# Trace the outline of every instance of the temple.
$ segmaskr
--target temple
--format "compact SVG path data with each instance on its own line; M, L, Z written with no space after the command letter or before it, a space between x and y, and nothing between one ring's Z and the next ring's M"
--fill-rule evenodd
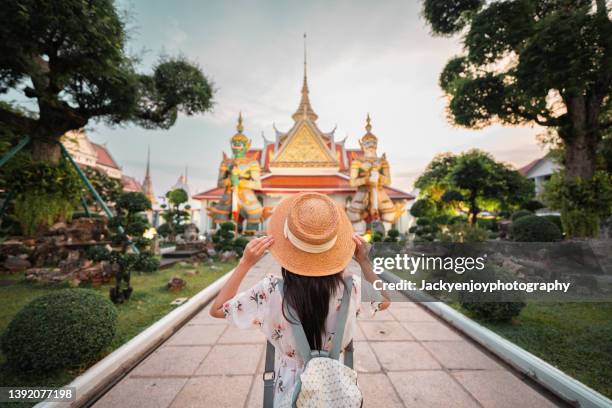
M350 184L350 171L352 162L363 157L363 149L348 149L345 145L347 138L336 140L335 128L327 132L321 131L317 124L318 115L313 111L310 101L305 57L303 81L299 105L292 117L295 123L288 131L280 131L274 126L275 135L274 140L269 140L262 134L263 148L250 148L246 156L258 162L261 169L261 186L253 190L264 209L264 218L273 211L275 205L286 196L299 192L317 192L329 195L347 209L358 189ZM213 230L217 227L212 216L213 208L223 197L225 190L221 185L196 194L192 198L201 202L200 228L204 232ZM393 227L404 233L408 227L408 219L405 208L407 202L415 198L411 195L401 190L387 185L383 187L386 194L391 200L397 212L396 220ZM242 134L242 120L238 125L238 131ZM368 122L367 134L372 125ZM265 220L261 228L265 230Z

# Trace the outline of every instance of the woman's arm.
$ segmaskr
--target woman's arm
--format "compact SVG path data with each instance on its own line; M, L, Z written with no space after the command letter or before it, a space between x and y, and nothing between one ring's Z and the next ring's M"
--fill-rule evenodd
M373 268L368 256L369 250L367 242L362 237L357 234L354 234L353 239L356 245L355 254L355 258L361 268L363 276L370 284L379 279L377 275L373 272ZM391 303L389 294L383 290L380 292L384 299L377 310L384 310L388 308Z
M268 248L272 245L274 241L272 237L268 236L251 240L246 246L241 259L238 265L215 299L210 309L210 315L217 318L224 318L224 314L222 309L224 304L235 296L244 277L251 268L254 265L262 258Z

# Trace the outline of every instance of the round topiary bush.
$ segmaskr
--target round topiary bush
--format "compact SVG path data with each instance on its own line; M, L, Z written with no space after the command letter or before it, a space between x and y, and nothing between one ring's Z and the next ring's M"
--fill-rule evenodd
M16 371L25 372L49 372L56 369L76 366L90 361L96 357L109 345L115 334L116 329L117 313L115 306L107 299L100 294L92 290L72 288L59 290L36 298L21 309L9 324L1 339L0 345L9 366Z
M543 217L532 215L530 216L522 217L512 223L511 228L512 237L514 241L523 242L554 242L562 239L562 234L559 228L554 223Z
M470 291L460 291L458 300L462 307L470 312L477 318L481 320L495 322L507 322L518 316L525 306L522 295L519 291L513 292L504 292L501 298L499 292ZM489 265L481 271L474 270L463 275L464 279L479 282L511 282L516 279L510 272L495 266Z
M524 209L516 211L512 214L511 219L513 222L519 219L520 218L532 215L534 214L531 211Z

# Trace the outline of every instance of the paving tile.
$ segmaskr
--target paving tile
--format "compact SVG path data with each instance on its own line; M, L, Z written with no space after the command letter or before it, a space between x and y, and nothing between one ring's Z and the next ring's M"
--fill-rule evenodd
M266 338L260 330L256 329L242 329L234 327L229 327L221 336L218 340L217 344L242 344L244 343L261 344L266 342Z
M354 342L354 369L358 372L380 372L381 368L376 358L376 356L373 352L370 346L367 342Z
M419 341L455 341L464 340L458 334L443 323L438 321L432 322L405 322L401 324Z
M465 341L446 341L440 342L433 341L429 342L423 342L422 345L429 350L442 365L450 369L483 369L500 370L504 368L494 360L471 344Z
M392 372L388 373L389 378L395 387L406 407L449 408L447 407L460 408L478 408L479 406L453 379L449 374L443 371L413 371L409 372Z
M364 341L367 339L366 338L361 328L358 323L355 326L355 330L353 338L353 341L357 342L358 341Z
M204 359L212 347L206 346L191 346L183 347L163 346L155 351L134 369L129 375L134 376L188 376L192 375Z
M213 345L215 343L227 326L225 325L187 325L183 327L168 340L166 344L175 346L182 345Z
M372 316L371 311L370 302L361 302L361 313L359 314L358 321L394 321L395 319L394 317L388 310L378 311Z
M377 373L367 374L363 373L358 375L358 383L364 400L363 407L368 408L372 407L397 408L404 407L400 399L396 393L388 377L381 373Z
M143 407L154 408L165 408L169 406L172 401L187 381L187 378L134 378L126 377L116 385L92 406L95 408L139 408Z
M262 354L264 350L264 345L215 345L206 358L197 370L195 375L228 374L255 374Z
M389 309L389 313L393 315L398 321L427 322L437 322L438 320L419 306L413 307L403 307L397 308L392 305Z
M414 340L414 337L398 322L393 321L383 322L378 322L373 321L369 322L359 322L360 325L367 340L382 341L410 340Z
M204 407L229 408L242 407L245 403L252 380L252 376L206 376L192 378L188 381L172 403L171 408L200 408Z
M416 342L405 341L403 342L372 342L370 343L383 369L391 371L406 370L440 369L440 366L422 345Z
M250 392L246 406L246 408L261 408L263 403L263 395L264 385L262 375L258 374L254 377L250 391Z
M554 407L557 406L551 402L511 373L507 371L458 371L451 374L485 407L505 408L524 407L535 408Z
M207 308L201 311L188 322L188 325L227 325L227 320L223 319L212 317L209 312L210 307Z

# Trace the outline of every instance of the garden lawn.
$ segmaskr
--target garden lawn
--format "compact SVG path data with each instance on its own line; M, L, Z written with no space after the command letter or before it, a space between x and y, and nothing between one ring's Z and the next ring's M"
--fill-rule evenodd
M481 321L479 323L563 371L574 378L612 399L612 303L529 303L512 323L492 323ZM456 305L452 305L468 316L471 314Z
M194 264L182 262L170 268L150 273L132 273L132 284L134 291L129 301L117 306L118 312L117 332L110 346L100 357L101 358L113 351L175 308L169 303L179 297L191 297L233 268L235 263ZM27 303L37 297L68 286L64 284L51 285L27 282L21 273L17 275L0 275L0 281L14 281L13 285L0 285L0 333L3 332L15 314ZM64 386L96 362L81 367L63 370L47 375L21 377L9 371L4 364L4 356L0 353L0 386ZM177 293L166 290L167 281L174 276L182 277L188 283L183 290ZM108 290L113 285L109 284L94 288L108 298ZM6 405L15 408L35 405L30 403L26 404L11 404ZM194 276L193 271L199 271Z

